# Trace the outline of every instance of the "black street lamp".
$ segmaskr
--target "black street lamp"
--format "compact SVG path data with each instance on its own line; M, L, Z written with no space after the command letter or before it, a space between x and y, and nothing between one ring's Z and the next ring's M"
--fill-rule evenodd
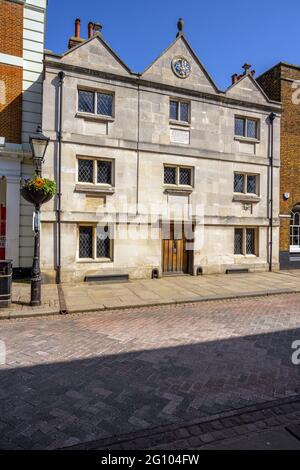
M31 275L31 295L30 306L41 306L41 283L40 260L40 208L41 204L35 202L34 227L34 254ZM37 133L29 137L29 140L32 151L33 160L37 176L42 177L42 166L48 144L50 139L42 134L42 130L40 126L38 126Z

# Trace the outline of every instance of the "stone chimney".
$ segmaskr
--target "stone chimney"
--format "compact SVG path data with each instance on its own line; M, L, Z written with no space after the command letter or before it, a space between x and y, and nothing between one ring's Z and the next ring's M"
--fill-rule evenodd
M100 23L96 23L90 22L88 24L88 38L92 38L94 35L98 33L101 34L102 29L102 25Z
M80 37L80 32L81 20L77 18L75 21L75 35L69 39L68 48L70 49L78 45L84 41L84 39Z

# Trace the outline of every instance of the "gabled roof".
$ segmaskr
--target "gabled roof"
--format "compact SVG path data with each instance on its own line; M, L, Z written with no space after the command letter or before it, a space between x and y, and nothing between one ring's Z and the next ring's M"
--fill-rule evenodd
M269 98L267 95L256 80L255 79L251 73L246 73L235 83L234 83L227 88L225 92L225 94L226 94L232 90L234 88L241 84L241 82L248 78L253 84L258 91L266 101L270 103L274 103L274 101L269 99Z
M117 61L129 74L131 74L135 75L127 65L119 56L108 44L103 38L101 34L97 33L96 34L92 36L92 37L81 42L81 43L65 52L60 56L63 58L67 56L77 50L83 47L89 43L93 41L98 40L106 49Z
M200 60L196 53L191 46L187 40L184 34L185 33L179 33L174 41L154 60L152 62L141 74L142 77L153 65L171 49L177 42L181 40L185 45L189 52L204 74L209 82L217 93L221 92L220 91L212 78Z

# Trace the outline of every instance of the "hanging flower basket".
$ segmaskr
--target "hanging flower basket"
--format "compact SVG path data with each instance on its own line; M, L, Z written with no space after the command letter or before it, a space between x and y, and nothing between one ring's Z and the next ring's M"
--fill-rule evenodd
M45 178L38 177L34 175L33 178L23 180L21 184L20 192L24 199L29 202L35 205L41 205L51 200L56 192L56 182Z

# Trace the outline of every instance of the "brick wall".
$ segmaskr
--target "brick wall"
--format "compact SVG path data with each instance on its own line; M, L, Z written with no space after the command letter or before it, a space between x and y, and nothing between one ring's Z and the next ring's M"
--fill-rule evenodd
M300 202L300 85L298 93L292 86L293 84L292 80L300 80L300 68L290 66L283 64L278 65L258 78L258 82L270 98L277 100L282 102L283 110L281 121L281 158L280 181L280 214L289 215L294 205ZM280 225L280 251L289 251L290 237L290 220L285 218L281 218ZM290 193L290 198L286 201L283 197L284 192ZM299 104L293 102L293 95L299 102Z
M22 57L23 47L23 6L20 4L12 2L5 0L0 0L0 52L6 54Z
M0 136L4 136L7 142L14 143L21 143L22 113L22 78L23 72L22 68L3 64L0 63Z

